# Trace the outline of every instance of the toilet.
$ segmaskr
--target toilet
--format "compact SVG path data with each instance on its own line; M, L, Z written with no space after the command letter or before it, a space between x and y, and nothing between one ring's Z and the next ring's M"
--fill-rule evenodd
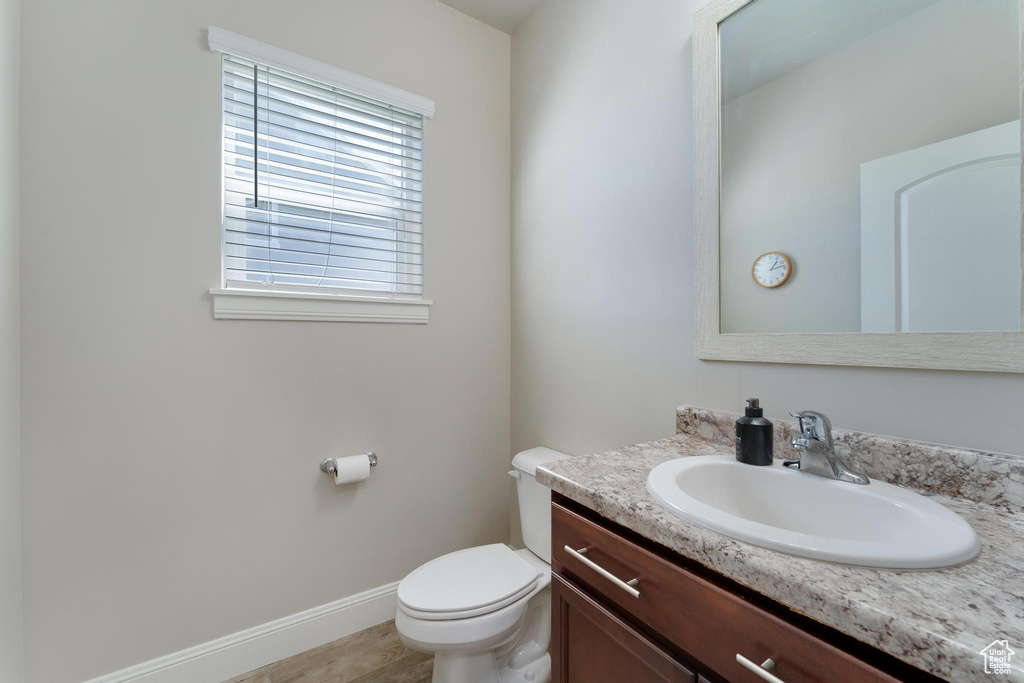
M434 654L433 683L546 683L551 677L550 642L550 577L551 541L549 489L535 481L537 465L571 456L540 446L515 455L509 474L516 479L522 535L527 549L516 550L499 543L461 550L433 559L411 572L399 585L396 627L403 642L411 649Z

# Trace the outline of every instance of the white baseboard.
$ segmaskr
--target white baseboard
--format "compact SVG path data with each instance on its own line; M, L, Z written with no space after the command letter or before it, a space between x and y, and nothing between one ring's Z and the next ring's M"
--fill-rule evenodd
M86 683L216 683L395 618L398 581L292 615L87 681Z

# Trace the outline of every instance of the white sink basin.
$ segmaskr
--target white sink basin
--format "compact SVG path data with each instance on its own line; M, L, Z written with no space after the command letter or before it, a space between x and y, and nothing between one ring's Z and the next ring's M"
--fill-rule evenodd
M978 555L981 545L973 529L958 515L938 503L913 492L873 479L869 485L858 485L823 478L783 467L779 461L770 466L753 466L740 463L731 455L685 457L660 464L651 471L647 480L648 493L674 513L698 525L748 543L799 556L844 564L895 569L928 569L956 565L972 559Z

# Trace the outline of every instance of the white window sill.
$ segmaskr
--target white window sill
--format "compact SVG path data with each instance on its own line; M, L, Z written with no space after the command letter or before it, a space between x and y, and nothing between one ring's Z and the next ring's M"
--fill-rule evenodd
M394 297L352 294L314 293L301 293L240 289L216 289L209 290L213 300L214 318L219 319L282 320L341 322L368 322L424 324L428 322L431 301L414 297Z

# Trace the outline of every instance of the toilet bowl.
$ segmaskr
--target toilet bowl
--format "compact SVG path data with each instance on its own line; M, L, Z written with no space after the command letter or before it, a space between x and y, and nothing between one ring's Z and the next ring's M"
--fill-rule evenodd
M410 573L399 585L396 630L409 648L434 654L433 683L545 683L550 680L551 664L548 649L550 642L550 491L535 481L536 466L570 456L545 448L535 448L515 455L511 474L516 480L525 550L514 550L503 544L484 545L453 552L430 561Z

